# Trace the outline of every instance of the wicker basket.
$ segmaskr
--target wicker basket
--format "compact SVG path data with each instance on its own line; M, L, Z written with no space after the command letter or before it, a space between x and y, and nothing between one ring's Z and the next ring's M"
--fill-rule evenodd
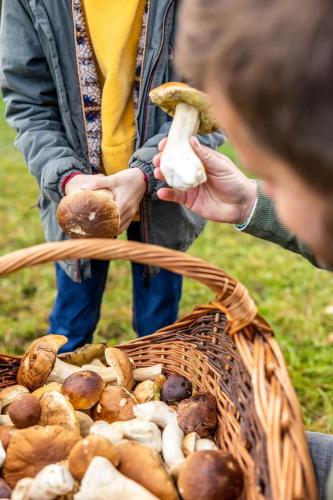
M183 253L141 243L95 239L70 241L44 244L21 250L0 258L0 276L28 266L74 257L108 260L125 259L144 264L155 265L197 280L211 288L216 294L215 300L209 304L196 307L190 315L148 337L136 340L120 346L133 358L137 366L146 366L156 363L162 363L166 372L178 373L188 377L203 391L210 391L218 400L219 425L217 439L221 449L230 451L239 461L246 479L246 499L259 499L290 500L298 499L311 500L318 498L313 470L306 443L299 403L289 379L282 355L270 327L258 313L255 305L244 286L231 278L220 269ZM0 361L0 382L5 386L15 383L20 358L2 355Z

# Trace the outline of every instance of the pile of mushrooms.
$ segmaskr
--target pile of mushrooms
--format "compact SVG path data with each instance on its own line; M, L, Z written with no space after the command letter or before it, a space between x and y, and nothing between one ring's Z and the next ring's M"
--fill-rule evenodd
M0 391L0 499L27 500L79 500L134 499L139 500L216 499L235 500L241 496L243 489L243 477L239 465L231 455L218 449L214 440L217 424L216 398L208 393L194 393L191 382L180 375L163 376L161 364L137 368L123 350L98 344L85 346L71 353L58 355L58 350L68 341L63 335L48 335L33 342L23 356L17 375L17 384Z

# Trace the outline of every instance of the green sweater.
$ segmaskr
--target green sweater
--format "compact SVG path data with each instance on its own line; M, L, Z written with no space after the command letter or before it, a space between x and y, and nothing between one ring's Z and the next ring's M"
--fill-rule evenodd
M255 210L250 220L244 228L245 229L238 228L243 232L247 233L262 239L270 241L279 245L284 248L296 253L300 254L317 267L321 267L306 246L299 241L295 236L291 235L288 231L279 221L277 217L272 199L268 197L264 194L263 186L263 182L257 182L258 190L258 197Z

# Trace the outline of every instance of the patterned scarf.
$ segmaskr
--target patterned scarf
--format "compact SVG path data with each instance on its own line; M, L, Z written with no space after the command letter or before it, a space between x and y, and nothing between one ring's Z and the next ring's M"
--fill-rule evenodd
M75 34L77 65L80 85L82 106L84 117L86 138L88 147L89 162L93 173L97 173L102 172L101 153L102 128L101 115L101 103L102 93L97 71L96 62L87 29L84 12L82 5L81 0L72 0L72 6ZM134 103L135 111L137 110L140 88L146 36L149 7L149 0L146 0L136 63L136 74L134 84Z

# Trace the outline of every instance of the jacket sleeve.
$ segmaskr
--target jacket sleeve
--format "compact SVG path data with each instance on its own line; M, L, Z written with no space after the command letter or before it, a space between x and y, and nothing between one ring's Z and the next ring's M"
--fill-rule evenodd
M158 145L161 140L167 136L171 125L171 121L168 121L163 124L158 133L158 134L149 139L144 145L135 152L130 160L129 165L130 168L135 168L137 167L141 169L147 177L148 181L147 190L147 194L153 196L160 187L166 184L160 182L155 179L153 171L152 160L158 152ZM225 135L221 132L216 132L216 133L198 136L199 141L204 145L214 149L216 149L225 142Z
M16 140L16 145L24 157L30 171L36 178L43 196L52 201L58 202L63 194L61 188L62 179L71 172L78 171L86 173L87 168L83 165L69 144L60 116L56 88L30 15L22 0L3 0L0 36L0 84L6 107L6 117L8 122L18 133Z
M304 257L317 267L321 267L316 260L307 247L288 231L279 221L277 217L272 199L268 197L264 194L263 186L263 182L257 182L258 191L257 204L254 212L250 220L241 231L257 237L277 244L286 249L299 254Z

